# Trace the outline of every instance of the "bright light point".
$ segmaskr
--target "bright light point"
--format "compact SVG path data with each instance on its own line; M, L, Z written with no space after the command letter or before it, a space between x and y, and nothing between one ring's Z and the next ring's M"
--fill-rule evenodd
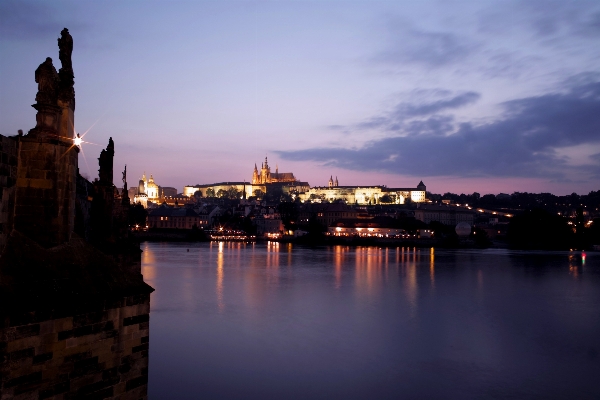
M79 135L73 139L75 145L79 147L80 145L81 147L82 139Z

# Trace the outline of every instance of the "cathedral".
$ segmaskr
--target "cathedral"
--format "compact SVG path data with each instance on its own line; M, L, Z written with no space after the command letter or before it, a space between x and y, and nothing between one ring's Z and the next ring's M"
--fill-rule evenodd
M272 173L268 164L267 156L264 161L261 165L260 173L255 163L255 165L253 173L252 182L253 185L271 184L272 183L295 182L297 181L293 174L294 173L279 173L277 165L274 173Z
M142 177L139 181L137 192L133 198L133 203L138 203L142 204L146 209L149 202L155 202L159 199L159 194L158 185L154 181L152 174L148 180L146 176L145 172Z
M138 194L146 194L149 200L154 200L158 199L158 185L154 183L153 175L151 174L149 179L147 180L145 173L144 173L138 184Z

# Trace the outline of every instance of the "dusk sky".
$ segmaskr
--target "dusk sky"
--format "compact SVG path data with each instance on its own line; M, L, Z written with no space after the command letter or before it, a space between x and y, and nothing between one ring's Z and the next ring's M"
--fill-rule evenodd
M115 184L120 185L120 172L127 163L129 186L135 185L142 173L153 174L157 184L182 189L184 185L251 180L253 167L269 156L269 164L315 186L326 185L330 175L337 176L341 185L386 185L392 187L415 187L421 179L432 193L510 193L517 191L585 194L600 189L600 1L269 1L100 1L0 1L0 134L9 135L35 127L35 69L49 56L59 70L57 39L66 26L74 39L73 63L76 99L76 131L85 134L86 143L79 161L81 173L91 179L97 176L99 153L112 135L115 142Z

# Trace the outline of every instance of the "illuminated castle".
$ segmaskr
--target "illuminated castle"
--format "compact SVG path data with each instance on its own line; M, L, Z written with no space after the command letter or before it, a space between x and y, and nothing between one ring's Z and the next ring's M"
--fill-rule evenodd
M253 171L252 184L254 185L258 185L274 183L289 182L295 182L297 181L293 174L294 173L279 173L277 165L275 171L276 172L272 173L268 164L267 157L265 157L265 161L261 165L261 169L259 173L256 163Z

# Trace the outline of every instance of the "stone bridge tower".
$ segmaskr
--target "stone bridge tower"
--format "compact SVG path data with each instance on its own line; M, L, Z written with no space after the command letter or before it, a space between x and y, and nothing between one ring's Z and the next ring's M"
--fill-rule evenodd
M74 145L74 118L75 104L74 77L71 60L73 41L66 27L58 40L59 56L62 66L57 73L51 58L47 58L35 71L35 80L38 85L38 90L33 107L37 110L36 125L27 135L19 137L18 162L15 202L14 228L45 247L51 247L67 242L70 238L74 228L76 192L76 179L78 168L78 147Z

